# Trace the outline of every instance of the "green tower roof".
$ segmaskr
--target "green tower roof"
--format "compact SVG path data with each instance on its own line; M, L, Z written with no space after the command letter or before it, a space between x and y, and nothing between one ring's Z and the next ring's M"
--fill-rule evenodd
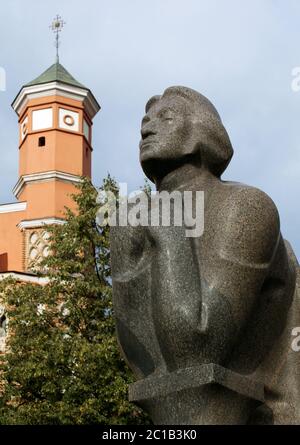
M88 89L80 83L57 61L38 77L32 81L23 86L26 86L24 87L42 84L56 81L86 89Z
M28 92L25 87L32 87L45 84L45 91L49 89L46 85L53 82L57 82L63 84L73 86L85 90L85 94L81 96L86 101L89 107L89 112L92 117L96 116L95 115L101 108L99 104L90 89L81 84L57 61L38 77L25 85L24 84L15 98L12 104L13 109L19 114L20 109ZM29 93L31 91L29 88Z

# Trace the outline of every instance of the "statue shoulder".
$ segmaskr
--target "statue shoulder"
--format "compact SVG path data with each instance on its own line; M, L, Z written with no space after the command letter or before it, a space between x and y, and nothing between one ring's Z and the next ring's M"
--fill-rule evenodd
M262 263L268 263L272 258L280 237L280 221L278 211L272 199L264 192L256 188L237 183L225 183L222 195L226 198L222 200L218 214L218 232L217 239L218 249L226 256L238 257L242 261L259 264Z
M274 202L266 193L261 190L257 188L240 183L225 183L225 187L229 190L225 193L226 199L227 208L230 213L240 212L241 210L252 213L252 214L257 216L260 214L269 213L269 217L279 220L278 210Z

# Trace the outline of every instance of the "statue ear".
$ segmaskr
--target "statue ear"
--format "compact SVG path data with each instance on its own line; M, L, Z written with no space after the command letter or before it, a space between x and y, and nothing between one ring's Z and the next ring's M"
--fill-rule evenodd
M216 117L209 113L202 113L200 119L195 124L195 134L197 134L197 140L195 144L195 153L198 152L200 156L202 164L215 175L219 176L223 173L230 161L233 155L233 149L228 134L220 120L215 118Z
M199 145L201 137L201 124L197 118L197 121L194 117L186 121L185 126L185 133L186 135L184 147L184 155L191 155L195 154L199 152Z

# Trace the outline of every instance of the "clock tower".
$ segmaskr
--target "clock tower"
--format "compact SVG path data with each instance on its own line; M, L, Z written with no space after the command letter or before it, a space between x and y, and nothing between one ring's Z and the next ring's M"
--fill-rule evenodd
M0 272L29 273L41 258L48 255L47 234L44 228L45 224L56 224L63 223L65 206L75 210L75 205L70 195L76 193L76 186L82 176L91 177L92 147L92 124L94 116L100 110L100 106L91 91L79 82L57 61L37 78L23 86L13 102L12 106L18 117L19 127L19 178L13 191L17 199L17 203L0 205Z

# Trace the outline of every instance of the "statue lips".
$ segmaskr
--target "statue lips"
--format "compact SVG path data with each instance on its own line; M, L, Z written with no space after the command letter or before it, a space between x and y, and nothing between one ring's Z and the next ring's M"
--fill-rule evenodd
M140 149L141 151L153 144L157 143L157 142L156 138L150 137L152 136L148 136L142 140L140 144Z

